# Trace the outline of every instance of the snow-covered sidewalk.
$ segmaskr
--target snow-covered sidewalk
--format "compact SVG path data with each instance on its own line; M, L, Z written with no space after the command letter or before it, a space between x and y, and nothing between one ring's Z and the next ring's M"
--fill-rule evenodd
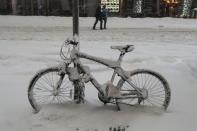
M125 126L129 125L128 131L143 131L147 130L156 131L176 131L185 130L196 131L197 111L197 105L195 101L197 97L197 19L159 18L155 19L151 18L109 18L107 30L90 30L95 18L80 18L80 41L81 51L88 53L92 55L105 57L111 59L116 59L119 52L110 49L110 45L131 44L135 45L135 51L125 56L123 65L126 69L130 70L138 68L146 68L154 70L161 73L169 82L172 91L172 99L169 108L166 112L160 112L156 110L149 110L138 107L123 107L122 111L116 112L113 105L103 106L97 98L97 92L90 83L86 85L86 98L88 103L81 105L65 105L45 108L39 114L33 114L27 97L27 89L30 80L37 71L44 68L55 65L60 61L59 54L60 46L65 39L72 36L72 18L68 17L40 17L4 16L0 16L0 90L0 101L1 105L0 110L0 130L5 131L26 131L30 130L35 131L50 131L54 130L61 131L75 131L77 127L82 131L93 131L97 129L100 131L108 131L109 126L116 126L120 125ZM98 78L99 82L104 83L108 80L112 73L112 71L104 67L88 61L84 62L90 66L93 71L93 75Z

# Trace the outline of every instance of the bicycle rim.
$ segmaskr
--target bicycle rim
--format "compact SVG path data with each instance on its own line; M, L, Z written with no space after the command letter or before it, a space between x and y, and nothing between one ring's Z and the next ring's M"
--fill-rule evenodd
M121 101L121 102L129 105L140 104L146 106L150 106L162 108L167 109L168 106L170 102L171 92L168 84L166 80L159 74L155 72L148 70L135 70L137 71L133 71L130 75L129 80L138 87L138 88L147 90L148 96L146 99L139 98L131 99L126 99ZM124 90L134 90L126 81L122 81L123 84L122 85L121 89Z
M49 68L41 71L37 74L35 76L30 83L30 85L28 91L28 96L30 103L34 109L38 111L41 108L45 105L52 104L65 103L73 100L74 88L72 84L72 82L70 82L67 76L68 75L65 75L62 83L58 91L59 92L55 92L55 88L60 78L59 69L57 68Z

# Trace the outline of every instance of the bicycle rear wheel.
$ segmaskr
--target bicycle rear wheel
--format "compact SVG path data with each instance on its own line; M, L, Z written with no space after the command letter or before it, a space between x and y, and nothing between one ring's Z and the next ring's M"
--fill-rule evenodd
M169 85L165 79L159 74L153 71L141 69L137 69L139 70L132 71L130 74L129 80L139 88L143 90L143 89L146 90L147 94L147 98L141 98L138 96L137 96L138 98L134 98L121 100L122 103L130 105L133 105L137 103L146 106L151 106L158 107L166 109L169 105L171 96L171 92L169 86ZM134 91L134 88L127 82L123 80L118 81L121 83L121 90L129 92Z
M55 68L49 68L42 70L34 76L30 83L28 90L28 98L31 105L36 112L38 112L44 105L60 103L63 103L74 100L73 99L74 91L74 87L72 83L68 78L67 74L60 74L60 69L57 67L53 67ZM63 80L58 90L56 90L57 85L61 77L63 78ZM63 77L60 75L64 75L64 77Z

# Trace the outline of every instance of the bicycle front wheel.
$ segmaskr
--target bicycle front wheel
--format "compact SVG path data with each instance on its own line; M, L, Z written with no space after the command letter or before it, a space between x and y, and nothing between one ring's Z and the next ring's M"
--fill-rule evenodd
M137 69L139 70L132 71L130 74L129 80L136 86L141 90L146 90L147 94L147 96L146 98L142 98L137 95L138 98L134 98L122 100L121 102L130 105L132 105L137 103L146 106L151 106L160 107L166 109L167 109L168 106L170 102L171 92L169 86L169 85L165 79L159 74L153 71L141 69ZM129 91L134 91L134 88L127 82L123 80L120 80L121 86L122 84L121 89L122 91L126 91L131 92Z
M60 74L60 69L57 67L53 67L55 68L49 68L42 70L34 76L30 83L28 90L28 98L31 105L36 112L38 112L44 105L60 103L65 103L73 100L74 91L74 87L72 83L68 78L68 76L67 74ZM59 88L57 91L56 87L57 89L57 85L60 79L63 79ZM60 75L64 75L64 76L65 77L61 78L62 76Z

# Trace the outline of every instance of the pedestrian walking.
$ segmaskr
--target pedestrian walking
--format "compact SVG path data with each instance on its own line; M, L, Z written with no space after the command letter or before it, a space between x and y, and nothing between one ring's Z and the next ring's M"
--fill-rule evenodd
M100 21L100 29L102 29L102 24L101 11L101 6L98 6L95 13L95 19L96 17L95 22L93 26L93 30L97 29L96 28L96 24L97 26L98 21Z
M106 29L106 26L108 14L108 10L106 9L106 5L103 5L101 13L102 21L104 21L104 29Z

